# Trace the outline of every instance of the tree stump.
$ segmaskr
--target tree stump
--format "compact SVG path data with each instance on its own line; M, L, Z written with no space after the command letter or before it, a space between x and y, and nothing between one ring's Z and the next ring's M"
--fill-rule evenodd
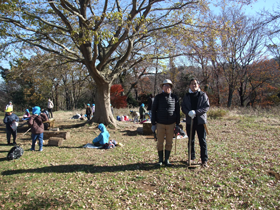
M143 123L143 135L148 135L153 134L153 133L151 129L151 125L152 127L151 121L147 121Z

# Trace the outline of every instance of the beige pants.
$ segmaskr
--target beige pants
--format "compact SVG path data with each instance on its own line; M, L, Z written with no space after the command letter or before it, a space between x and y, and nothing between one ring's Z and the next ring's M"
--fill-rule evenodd
M171 151L172 147L173 137L174 133L175 123L169 125L161 124L157 123L157 139L158 137L157 146L158 151L163 151L164 136L165 137L166 135L166 139L165 150Z

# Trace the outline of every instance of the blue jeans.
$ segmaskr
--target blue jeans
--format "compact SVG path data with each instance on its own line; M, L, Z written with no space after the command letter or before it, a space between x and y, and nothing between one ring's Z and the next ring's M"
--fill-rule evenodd
M148 110L149 112L150 120L152 116L152 110Z
M40 151L43 147L43 133L39 133L41 134L31 134L32 141L32 145L31 150L35 150L35 143L38 138L39 140L39 149Z

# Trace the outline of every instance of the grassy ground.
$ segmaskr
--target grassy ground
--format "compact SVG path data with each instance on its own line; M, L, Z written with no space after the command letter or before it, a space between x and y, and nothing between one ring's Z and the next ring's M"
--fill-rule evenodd
M207 124L211 135L207 136L209 159L209 168L188 169L185 162L187 158L187 145L186 140L177 140L177 155L172 150L171 161L175 166L156 168L157 157L156 144L151 136L141 135L137 130L140 125L129 122L121 122L116 130L109 130L111 138L125 145L108 150L90 149L80 148L85 144L91 142L99 133L96 128L97 124L88 124L84 121L68 119L77 112L54 112L56 123L60 130L71 132L71 139L64 141L62 147L51 147L45 146L43 152L33 152L29 151L31 141L30 133L23 137L24 129L19 130L18 139L25 151L22 158L8 162L5 157L12 146L6 146L6 137L4 124L0 123L0 183L1 187L0 196L0 209L7 209L148 209L280 209L280 181L273 176L269 175L268 171L279 173L280 131L280 117L279 108L270 110L253 109L227 110L211 109L209 113L212 117ZM114 110L116 115L127 114L130 110ZM196 140L196 149L197 159L199 163L199 146Z

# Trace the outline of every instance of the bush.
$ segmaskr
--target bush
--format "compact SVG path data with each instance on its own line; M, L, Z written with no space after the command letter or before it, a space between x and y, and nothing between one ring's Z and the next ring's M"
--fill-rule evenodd
M130 108L131 106L134 107L138 107L139 106L139 102L135 99L133 98L131 94L130 93L127 97L127 102Z
M207 116L210 118L216 119L217 118L221 118L227 115L228 111L223 109L217 108L219 109L211 109L207 112Z

